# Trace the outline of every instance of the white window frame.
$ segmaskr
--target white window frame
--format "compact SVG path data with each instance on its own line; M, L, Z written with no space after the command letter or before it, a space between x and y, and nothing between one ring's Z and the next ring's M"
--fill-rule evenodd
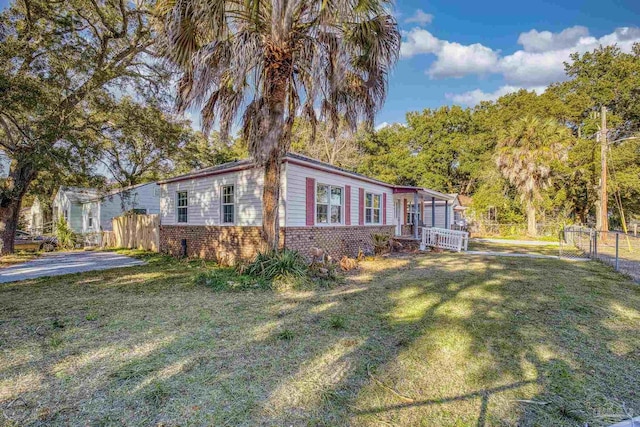
M314 210L315 214L314 219L314 224L318 226L330 226L343 225L345 220L344 221L345 208L344 210L345 200L345 192L344 187L337 185L333 185L317 182L316 184L314 196ZM327 205L327 222L318 222L318 205L317 192L319 186L325 186L329 188L327 193L328 197L327 203L320 203L320 205ZM332 222L331 219L331 192L333 188L340 189L341 200L340 207L340 222Z
M188 191L186 190L178 190L180 191L176 191L175 197L176 205L176 223L184 224L188 223L189 215L189 210L188 212L189 204L189 198ZM184 206L179 206L180 194L181 193L185 193L186 197L186 205ZM180 221L180 209L185 209L186 211L186 221Z
M419 223L424 219L420 217L419 205L414 205L412 201L407 204L407 217L405 218L406 224L407 225L415 225L417 218L417 222Z
M222 225L234 225L236 222L236 193L235 189L236 185L234 184L225 184L220 186L220 221ZM225 216L224 207L227 206L233 206L233 219L231 222L225 221ZM232 198L233 196L233 203L225 203L224 198L225 197L224 192L225 188L227 188L230 187L233 189Z
M382 203L383 197L381 193L365 192L364 209L365 209L364 216L365 224L377 225L382 224L382 217L383 211L382 213L383 208ZM377 209L374 207L375 203L375 198L379 196L379 206ZM378 210L378 220L376 223L374 220L374 210ZM370 207L367 204L368 195L372 195L371 196L372 203ZM370 221L367 221L367 211L371 210Z
M93 209L89 208L87 214L87 228L89 229L93 229L93 217L92 210Z

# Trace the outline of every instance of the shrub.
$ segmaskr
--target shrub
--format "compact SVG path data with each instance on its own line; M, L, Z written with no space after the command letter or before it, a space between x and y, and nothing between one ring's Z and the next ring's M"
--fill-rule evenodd
M64 217L60 216L56 222L55 227L57 242L58 247L64 249L70 249L74 248L77 239L76 234L72 231Z
M208 287L215 291L234 290L267 289L271 288L269 281L259 277L254 277L237 273L233 268L218 268L199 273L193 277L194 284Z
M390 236L387 234L377 234L375 233L371 235L374 248L374 254L379 255L386 252L390 249Z
M262 252L257 254L256 258L249 264L243 267L241 271L252 276L262 278L268 280L272 280L282 278L286 276L300 278L306 276L308 270L305 259L299 252L285 249L281 251Z

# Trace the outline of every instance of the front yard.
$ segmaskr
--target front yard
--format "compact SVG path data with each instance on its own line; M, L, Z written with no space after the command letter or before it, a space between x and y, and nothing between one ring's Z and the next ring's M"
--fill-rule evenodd
M470 256L461 254L431 254L424 256L369 261L342 286L333 289L277 293L269 291L218 292L192 284L190 277L210 266L201 262L183 263L158 256L149 257L150 265L0 285L0 423L19 425L417 425L434 426L521 425L588 426L607 425L640 411L640 288L604 266L590 262L568 262L560 260Z

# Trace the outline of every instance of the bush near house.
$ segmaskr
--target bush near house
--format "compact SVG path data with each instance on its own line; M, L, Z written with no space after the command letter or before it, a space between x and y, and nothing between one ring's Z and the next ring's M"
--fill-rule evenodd
M72 230L67 222L61 215L55 223L55 232L59 249L73 249L79 240L77 234Z

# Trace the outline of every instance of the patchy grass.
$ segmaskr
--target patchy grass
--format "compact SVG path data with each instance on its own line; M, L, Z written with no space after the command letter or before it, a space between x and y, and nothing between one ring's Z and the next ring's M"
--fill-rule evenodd
M192 276L214 267L211 263L178 261L155 254L126 251L147 260L149 265L0 285L0 408L7 423L18 425L306 425L547 426L605 426L623 418L625 411L640 414L640 394L637 390L640 367L640 288L599 263L573 263L550 259L526 259L440 254L369 261L340 288L279 292L256 289L233 292L195 285Z
M6 267L17 264L23 263L30 260L34 259L40 256L40 252L28 251L18 251L13 254L5 255L0 257L0 268Z
M468 250L477 251L485 251L509 253L530 254L545 255L558 256L560 248L558 245L530 245L514 244L506 240L503 242L488 242L471 240L468 246Z

